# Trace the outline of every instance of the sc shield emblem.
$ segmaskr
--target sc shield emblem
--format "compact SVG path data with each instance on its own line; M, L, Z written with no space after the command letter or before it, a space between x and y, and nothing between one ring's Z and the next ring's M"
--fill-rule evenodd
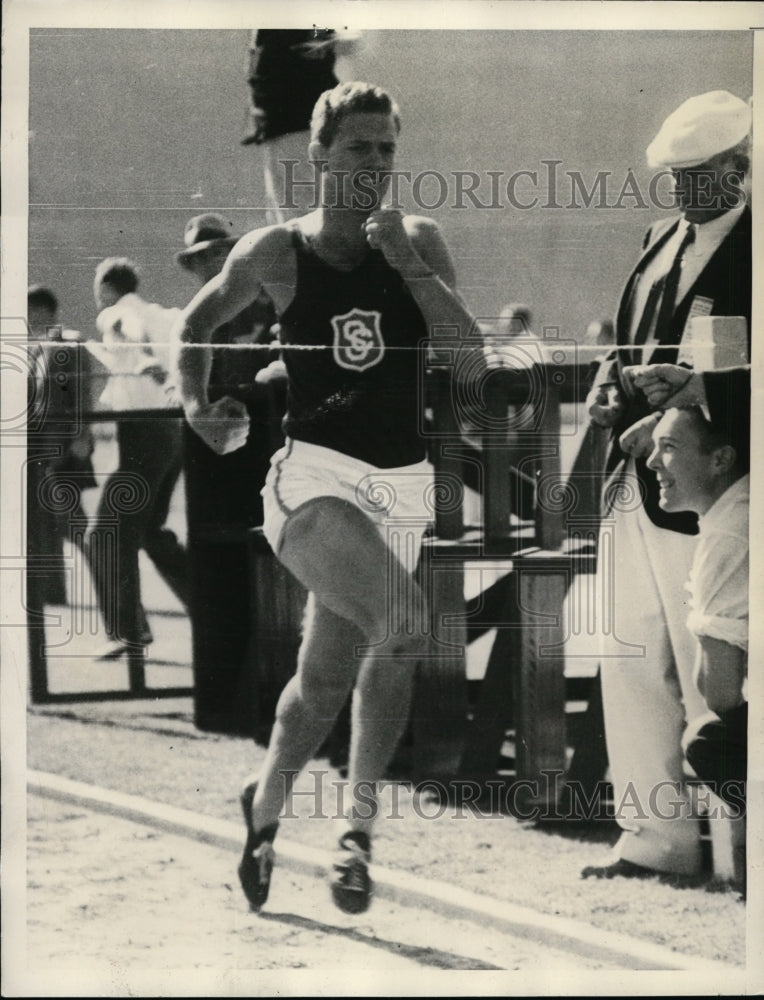
M372 367L381 361L386 350L381 331L381 313L377 311L368 311L355 308L345 314L333 317L331 321L334 332L333 354L335 362L343 368L360 372Z

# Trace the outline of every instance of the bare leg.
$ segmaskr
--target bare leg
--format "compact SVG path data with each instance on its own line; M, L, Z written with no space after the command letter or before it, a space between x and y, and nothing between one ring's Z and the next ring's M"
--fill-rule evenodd
M276 822L291 788L296 772L300 772L318 749L331 729L354 683L362 660L355 650L363 641L363 634L352 624L317 603L312 593L308 600L304 635L298 658L298 670L281 693L269 745L260 773L252 811L255 828L262 829Z
M301 770L327 735L361 669L361 678L354 702L350 769L351 781L375 782L383 775L407 721L412 673L423 635L424 603L420 590L405 569L394 559L372 522L352 504L327 496L309 502L291 516L285 527L278 557L313 595L314 607L300 652L298 672L286 688L279 703L276 723L252 808L256 830L275 823L287 792L282 772Z

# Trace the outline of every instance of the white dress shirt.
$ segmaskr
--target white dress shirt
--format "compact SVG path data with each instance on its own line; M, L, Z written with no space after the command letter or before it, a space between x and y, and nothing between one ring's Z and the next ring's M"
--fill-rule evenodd
M699 520L699 533L693 562L687 587L690 593L691 611L687 621L688 628L696 635L719 639L748 651L749 587L749 476L745 475L735 482Z
M694 224L695 240L686 249L677 291L676 306L680 303L695 282L710 259L742 215L745 205L724 213L711 221L701 224ZM635 291L632 313L631 337L633 341L652 286L670 270L679 247L690 225L683 217L673 234L649 262L640 276ZM654 329L649 332L646 344L654 344Z
M149 367L159 365L166 373L169 367L170 345L170 333L181 312L179 308L166 308L154 303L147 302L135 293L129 293L99 313L96 322L105 350L97 355L108 367L111 373L100 402L109 409L114 410L167 408L168 397L163 384L144 371Z

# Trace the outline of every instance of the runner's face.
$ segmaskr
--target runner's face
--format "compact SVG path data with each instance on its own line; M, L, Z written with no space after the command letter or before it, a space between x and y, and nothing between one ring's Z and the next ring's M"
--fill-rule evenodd
M388 188L394 163L397 141L397 130L391 114L356 112L343 118L331 143L323 152L323 158L327 161L328 177L333 177L332 194L338 207L349 207L370 212L378 208Z

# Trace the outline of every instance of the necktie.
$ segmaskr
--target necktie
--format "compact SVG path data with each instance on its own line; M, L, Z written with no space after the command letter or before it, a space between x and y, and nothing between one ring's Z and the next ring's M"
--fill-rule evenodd
M657 343L664 344L676 342L676 339L671 336L671 325L685 253L688 247L695 239L696 227L690 223L675 255L673 263L665 281L662 297L654 334L654 338Z
M655 281L650 290L635 336L635 344L645 344L655 321L653 340L658 343L667 343L676 297L685 252L690 243L695 239L695 227L690 224L674 256L674 260L668 273Z

